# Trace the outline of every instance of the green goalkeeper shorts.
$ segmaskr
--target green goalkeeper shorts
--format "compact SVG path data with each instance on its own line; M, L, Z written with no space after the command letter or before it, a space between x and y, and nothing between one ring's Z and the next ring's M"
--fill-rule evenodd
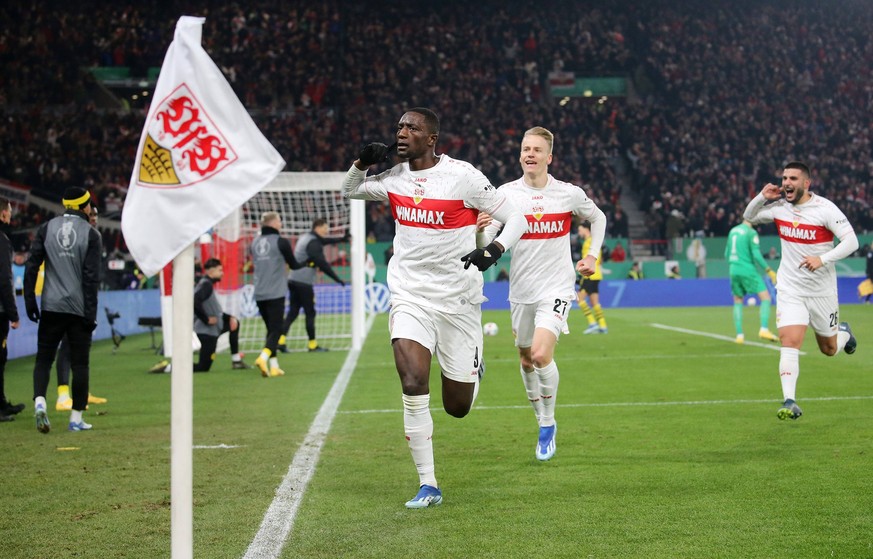
M730 277L731 291L734 296L739 297L749 294L756 294L766 290L766 287L760 275L732 275Z

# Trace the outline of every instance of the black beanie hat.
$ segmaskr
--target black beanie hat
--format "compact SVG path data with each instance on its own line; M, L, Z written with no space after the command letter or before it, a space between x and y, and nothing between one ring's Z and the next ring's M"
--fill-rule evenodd
M88 191L80 187L67 187L64 193L62 201L63 206L68 209L80 210L90 203L90 195Z

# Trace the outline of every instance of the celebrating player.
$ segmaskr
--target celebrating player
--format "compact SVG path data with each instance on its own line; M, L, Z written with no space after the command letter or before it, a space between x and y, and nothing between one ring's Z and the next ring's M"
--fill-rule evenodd
M777 324L781 346L779 367L784 403L777 413L778 419L798 419L803 413L795 401L796 384L799 374L799 353L808 325L813 327L820 352L831 357L843 350L848 354L855 353L857 343L847 322L839 322L839 313L835 262L848 256L858 249L858 239L846 216L830 201L809 191L811 181L809 168L804 164L796 161L787 164L784 169L781 188L768 182L757 196L750 201L744 212L744 218L752 223L775 222L781 242L782 260L778 270L779 302L777 313ZM840 238L840 243L834 247L834 237Z
M433 420L430 412L429 375L432 356L436 356L442 371L442 391L443 407L449 415L460 418L468 414L478 392L482 361L481 304L484 300L482 271L495 264L505 250L515 244L525 230L525 218L474 166L434 152L439 135L439 121L436 114L425 108L413 108L404 113L397 124L396 139L397 156L405 161L378 175L366 177L368 166L387 161L389 148L383 144L367 144L349 170L343 184L344 197L389 202L395 219L394 255L390 260L387 280L392 297L390 331L395 363L402 385L405 433L419 476L420 488L415 497L406 503L406 508L423 508L440 504L443 496L436 479L432 442ZM503 232L485 248L476 248L476 219L479 211L484 211L507 224Z
M514 248L510 265L509 299L511 306L511 319L520 358L520 371L524 386L535 413L539 428L535 457L542 461L552 458L556 450L555 404L559 381L559 370L553 358L559 335L567 330L567 316L575 295L574 284L577 269L586 278L594 273L606 230L606 216L579 186L554 179L547 171L552 160L553 134L543 127L535 127L526 131L521 143L520 162L524 176L499 188L526 216L527 230ZM570 231L574 218L591 221L590 241L575 271L570 248ZM487 225L479 239L480 245L488 242L503 224L480 214L479 226Z

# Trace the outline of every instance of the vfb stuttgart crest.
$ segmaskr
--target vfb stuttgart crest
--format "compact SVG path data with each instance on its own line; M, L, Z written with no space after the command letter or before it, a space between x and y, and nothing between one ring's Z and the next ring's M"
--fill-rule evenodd
M137 183L141 186L156 188L177 188L192 185L212 177L237 160L237 154L207 113L192 91L183 83L164 99L152 113L147 123Z

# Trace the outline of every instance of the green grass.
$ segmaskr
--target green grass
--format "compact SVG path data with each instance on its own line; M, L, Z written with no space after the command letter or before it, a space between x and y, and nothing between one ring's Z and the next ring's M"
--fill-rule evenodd
M487 374L474 410L466 419L453 419L441 410L437 369L432 376L437 475L445 494L442 507L410 512L402 506L417 490L417 477L403 436L400 391L388 341L386 317L377 319L343 399L282 558L501 557L873 557L873 488L870 481L873 423L873 308L848 304L841 309L860 341L857 353L829 358L818 353L810 332L801 361L798 400L806 414L798 421L780 422L774 416L781 398L776 350L653 328L658 323L732 337L731 308L606 310L610 334L583 337L584 319L577 308L571 314L571 335L563 337L555 355L562 375L557 407L558 451L552 462L540 463L533 458L537 427L521 385L507 312L487 312L484 319L499 323L500 335L486 340ZM85 413L93 432L67 433L67 413L50 412L54 430L47 436L35 432L31 406L12 423L0 424L4 455L2 548L7 557L68 558L170 557L170 376L144 373L156 361L147 336L129 337L115 356L107 343L96 344L92 356L92 392L110 399ZM220 355L211 373L195 375L195 445L239 445L235 448L194 450L194 544L196 557L241 558L346 357L344 352L281 354L285 378L263 379L256 371L231 371L227 354ZM5 390L13 401L30 401L32 357L9 362ZM747 341L756 341L756 309L745 314ZM54 406L54 380L48 398Z

